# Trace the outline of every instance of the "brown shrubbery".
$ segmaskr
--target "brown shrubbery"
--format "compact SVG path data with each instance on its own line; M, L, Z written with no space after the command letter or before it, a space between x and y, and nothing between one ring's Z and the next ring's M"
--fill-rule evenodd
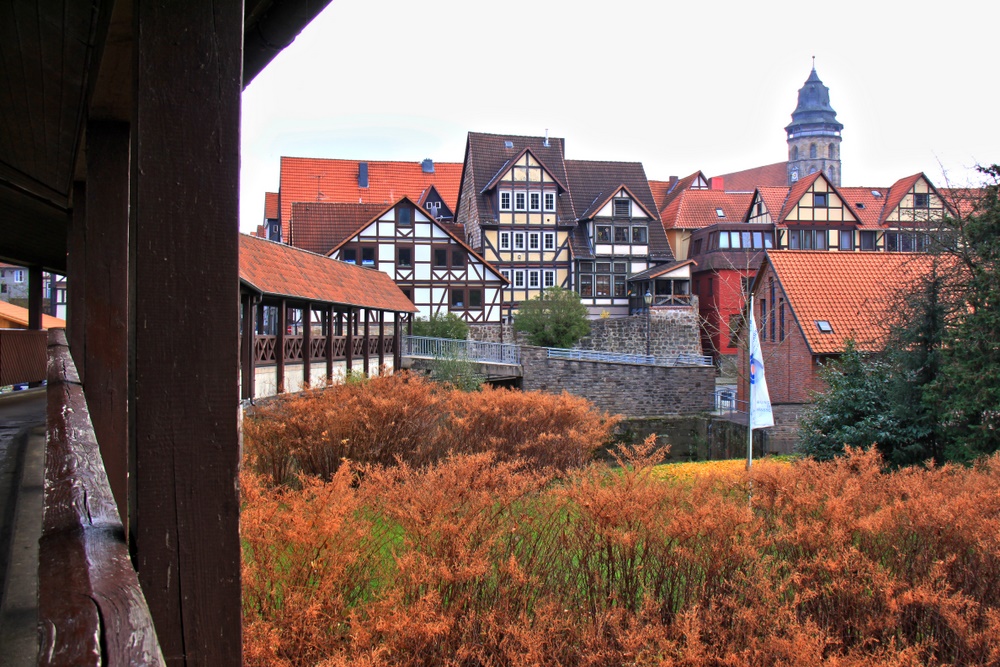
M595 450L608 442L617 418L596 412L585 399L565 394L524 393L487 387L472 393L453 390L413 375L398 374L275 400L254 409L244 422L245 446L249 466L279 484L289 483L297 472L329 480L344 461L390 465L400 460L416 467L438 461L450 453L492 452L499 460L522 459L537 466L563 469L587 463Z
M651 471L657 459L651 443L626 453L619 469L601 463L556 474L514 459L511 444L502 456L488 452L448 454L433 464L365 465L338 463L328 481L302 477L298 488L272 487L248 469L242 476L244 508L242 515L245 655L246 665L563 665L808 666L812 665L1000 665L1000 457L973 468L911 469L885 474L877 454L853 452L831 463L757 464L749 475L663 479ZM455 427L468 441L512 443L519 429L486 415ZM467 419L455 396L447 420ZM490 405L517 398L493 391ZM506 405L498 414L521 414L517 405Z

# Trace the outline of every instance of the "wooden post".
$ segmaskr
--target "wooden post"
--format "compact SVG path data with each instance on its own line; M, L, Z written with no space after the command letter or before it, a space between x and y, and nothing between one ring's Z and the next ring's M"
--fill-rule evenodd
M73 188L73 207L68 238L67 271L67 334L69 339L70 349L81 383L86 379L85 351L86 347L86 322L84 294L86 279L86 182L76 181Z
M135 563L167 665L239 666L242 661L238 472L239 456L237 372L239 366L235 310L239 299L238 265L240 114L242 80L243 0L216 0L210 3L165 0L132 3L134 108L133 112L131 229L130 352L133 371L129 406L135 485L132 537Z
M394 374L399 371L401 364L401 338L402 338L400 313L395 311L393 315L394 319L393 357L393 372Z
M303 388L309 388L311 375L311 356L310 352L311 340L311 304L307 302L302 309L302 322L303 326L302 343L302 356Z
M240 359L241 369L241 399L254 399L255 330L256 320L254 313L253 295L246 293L241 296L242 325L241 338L241 355Z
M88 183L86 194L90 223L86 237L87 279L83 287L87 346L84 352L85 366L91 370L84 383L88 406L112 491L119 508L121 518L127 532L129 444L128 394L129 250L129 172L130 125L122 122L90 122L87 127L87 146L86 151Z
M346 327L345 356L345 380L350 374L353 369L353 348L354 326L356 323L356 317L353 309L349 309L346 313L347 317Z
M329 385L332 383L333 345L334 329L333 312L333 305L328 305L325 311L325 325L324 330L327 336L325 348L326 366L326 384Z
M280 299L277 309L277 329L275 345L276 379L276 393L280 394L285 392L285 339L287 327L287 304L285 300Z
M363 371L366 377L370 377L370 310L366 308L364 311L363 342Z
M385 312L380 310L378 315L379 331L379 351L378 355L379 367L379 374L383 374L385 363Z

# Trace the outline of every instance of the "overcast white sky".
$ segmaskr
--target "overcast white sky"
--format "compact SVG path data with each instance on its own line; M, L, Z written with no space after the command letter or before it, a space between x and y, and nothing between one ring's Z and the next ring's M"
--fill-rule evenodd
M509 0L505 3L458 0L336 0L245 90L243 97L241 229L249 231L262 221L264 192L278 189L279 158L284 155L351 159L461 162L468 131L565 137L567 158L641 161L650 179L664 180L701 170L710 176L787 159L784 130L815 55L818 75L831 90L831 103L843 125L843 185L886 186L901 177L923 170L935 183L961 185L976 181L971 166L1000 162L1000 93L995 56L1000 5L996 0L791 2L716 0L698 2Z

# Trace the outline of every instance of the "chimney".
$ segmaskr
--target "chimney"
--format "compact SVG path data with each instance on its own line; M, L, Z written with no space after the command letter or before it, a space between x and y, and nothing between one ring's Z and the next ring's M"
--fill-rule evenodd
M361 188L367 188L369 184L369 179L368 166L369 166L367 162L359 162L358 167L358 186Z
M668 192L671 192L676 185L679 179L677 175L670 175L668 181Z
M434 173L434 165L433 160L428 158L423 160L421 164L421 168L423 173Z
M546 128L545 132L545 136L543 144L544 147L548 147L550 146L548 133L549 134L548 128Z
M712 177L710 180L710 189L720 191L724 190L724 179L721 177Z

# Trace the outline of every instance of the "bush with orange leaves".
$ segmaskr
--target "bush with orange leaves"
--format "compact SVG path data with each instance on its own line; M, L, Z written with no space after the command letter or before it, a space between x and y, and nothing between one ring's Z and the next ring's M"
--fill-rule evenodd
M493 452L499 460L521 459L539 465L562 469L587 463L595 450L608 442L618 418L597 412L587 400L574 396L530 393L485 387L479 392L462 392L409 374L401 373L275 399L254 408L244 421L244 444L249 466L279 484L290 483L297 472L329 480L344 461L391 465L398 460L417 466L435 462L449 453Z
M973 468L948 467L884 472L878 454L855 452L831 462L759 463L749 472L666 480L653 471L660 458L651 443L620 452L620 468L597 463L553 478L551 473L488 453L453 455L426 467L341 465L328 483L304 478L302 490L269 487L250 471L243 473L244 639L246 665L561 665L810 666L998 665L1000 656L1000 457Z

